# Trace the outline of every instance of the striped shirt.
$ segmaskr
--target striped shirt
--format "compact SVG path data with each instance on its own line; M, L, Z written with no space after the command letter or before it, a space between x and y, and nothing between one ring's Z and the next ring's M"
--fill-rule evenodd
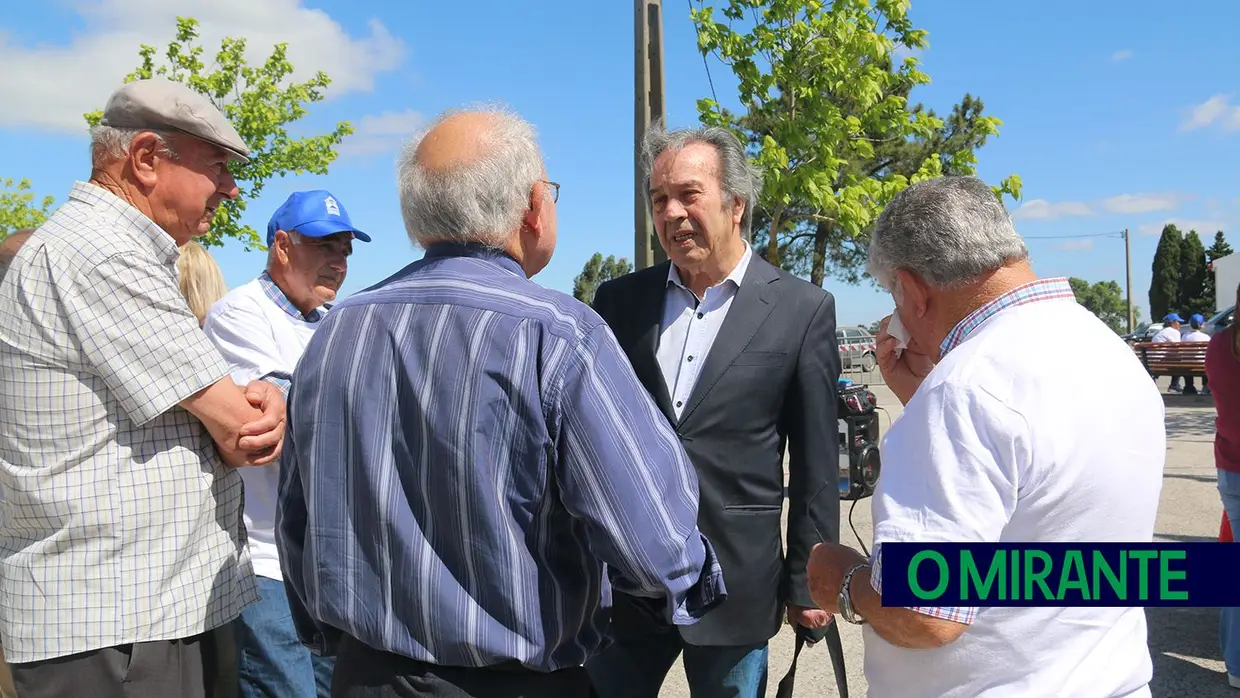
M40 661L122 644L189 637L228 623L257 598L242 526L242 480L237 471L223 464L205 427L177 404L228 375L228 365L200 329L178 288L175 264L180 252L169 235L127 202L96 185L78 182L66 202L26 241L0 284L0 481L5 501L0 521L0 635L8 662Z
M664 620L688 625L727 596L715 553L696 528L698 493L696 475L676 436L637 379L609 329L588 306L528 281L515 259L470 246L436 245L424 257L381 284L334 305L306 349L293 382L279 496L277 540L299 637L314 650L330 652L342 631L375 648L434 664L476 667L514 661L544 672L580 665L604 644L612 587L643 597L669 598Z

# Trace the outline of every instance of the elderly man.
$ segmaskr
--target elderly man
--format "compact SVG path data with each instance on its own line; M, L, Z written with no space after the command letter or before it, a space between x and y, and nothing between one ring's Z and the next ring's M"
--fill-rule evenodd
M267 235L268 254L266 270L256 279L228 293L211 307L204 329L231 366L232 376L237 383L268 379L286 391L298 360L345 278L354 239L369 243L370 237L355 228L342 204L330 192L319 190L293 193L269 220ZM237 624L241 692L243 697L324 698L330 695L332 659L311 654L297 639L281 574L275 536L275 505L279 479L278 466L242 470L245 487L245 524L261 602L244 610Z
M1066 279L1037 279L1025 246L991 188L973 177L944 177L915 184L896 197L876 222L869 249L870 273L895 296L895 314L881 323L877 358L888 385L906 407L883 439L883 473L873 500L874 550L870 559L834 543L816 547L809 568L814 598L849 622L864 624L865 670L871 698L909 698L1038 695L1113 697L1149 696L1151 669L1144 611L1139 608L907 608L883 606L882 589L884 571L881 548L889 542L1136 542L1152 540L1165 454L1164 410L1160 396L1131 350L1108 327L1077 303ZM1093 389L1067 398L1045 388L1088 365ZM897 318L906 347L890 333Z
M67 201L20 247L0 287L0 482L3 486L5 525L0 526L0 631L20 696L165 697L209 696L215 689L217 649L212 631L232 621L256 596L241 520L242 480L235 466L266 465L277 460L284 431L284 403L279 389L260 381L238 388L219 353L201 331L178 288L175 266L179 246L207 231L218 204L238 193L228 162L247 157L246 147L224 116L203 97L181 85L157 78L124 85L107 102L101 124L92 130L91 180L75 184Z
M675 629L641 612L642 600L618 593L614 615L616 642L588 665L598 692L606 698L656 697L666 674L683 650L685 671L694 695L766 696L768 640L780 630L782 617L809 629L823 628L832 619L811 600L804 566L814 543L839 540L837 385L840 368L835 332L835 303L830 293L768 264L754 254L747 241L759 182L738 139L725 129L707 128L668 132L657 126L648 133L645 145L650 200L656 233L670 261L603 284L595 294L595 308L611 327L651 397L688 451L702 484L701 523L703 533L716 545L729 587L729 603L695 626ZM780 524L786 482L789 502L786 556ZM785 480L785 443L790 458Z
M644 598L667 623L691 623L726 597L713 549L697 530L697 480L675 434L648 398L606 325L582 303L529 281L550 261L557 239L558 184L549 181L530 125L505 111L454 113L440 118L401 156L398 166L402 212L410 236L427 254L387 280L336 305L311 340L300 362L290 397L290 429L282 469L277 527L281 563L303 639L321 650L339 647L333 682L334 696L589 696L591 685L582 665L605 641L609 584Z

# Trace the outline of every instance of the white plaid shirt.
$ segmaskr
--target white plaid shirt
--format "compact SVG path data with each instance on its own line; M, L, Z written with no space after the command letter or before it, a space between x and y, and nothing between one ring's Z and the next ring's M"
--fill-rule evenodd
M227 364L198 326L177 286L175 263L180 253L171 237L127 202L94 184L75 183L68 200L21 248L0 284L0 482L5 500L0 518L0 635L8 662L39 661L127 643L188 637L226 624L257 598L242 525L242 480L238 472L222 463L206 429L177 403L230 374Z

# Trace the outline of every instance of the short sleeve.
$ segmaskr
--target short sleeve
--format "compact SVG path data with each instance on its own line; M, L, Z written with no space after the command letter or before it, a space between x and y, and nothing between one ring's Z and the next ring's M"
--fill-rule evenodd
M1028 429L1024 418L984 390L945 383L918 394L892 426L883 444L883 472L873 500L875 561L881 563L881 545L888 542L997 542L1015 510L1022 472L1028 472ZM970 623L976 609L916 608L920 613ZM874 588L881 593L881 564L876 565L871 577Z
M219 350L230 367L232 378L241 385L270 376L290 376L294 367L286 365L275 342L270 324L258 308L241 303L226 305L218 303L208 315L203 331Z
M141 426L229 374L227 364L202 331L179 290L174 273L140 254L117 254L107 258L77 278L63 296L68 321L86 361L101 378L134 424Z

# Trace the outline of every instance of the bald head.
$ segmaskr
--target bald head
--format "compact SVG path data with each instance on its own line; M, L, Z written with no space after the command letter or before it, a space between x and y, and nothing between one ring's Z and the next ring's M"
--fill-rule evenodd
M431 128L421 140L416 149L415 158L425 170L443 172L474 163L486 153L499 123L494 114L483 112L464 112L447 117Z
M4 269L10 264L20 248L28 239L35 229L24 229L8 235L3 241L0 241L0 269Z
M404 221L410 238L424 248L435 242L478 243L497 249L506 249L522 227L523 217L531 207L531 194L545 176L533 126L509 111L487 109L444 113L427 126L404 150L398 160L398 183Z

